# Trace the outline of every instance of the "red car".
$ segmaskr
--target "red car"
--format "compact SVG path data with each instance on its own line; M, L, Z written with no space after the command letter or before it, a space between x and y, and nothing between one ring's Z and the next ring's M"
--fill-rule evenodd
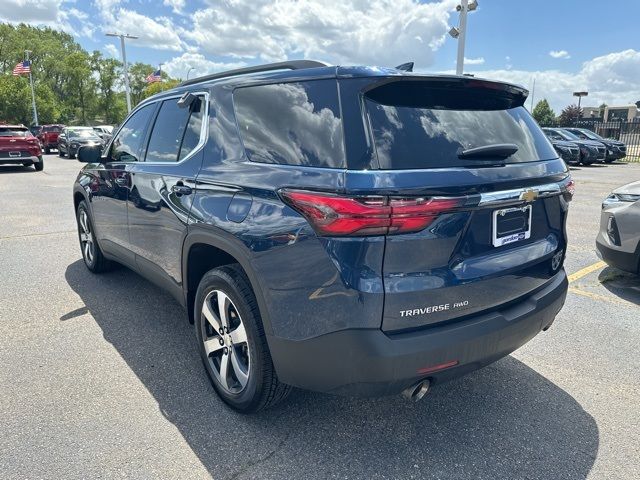
M45 125L41 126L40 130L37 136L41 143L45 153L49 154L51 149L58 149L58 137L65 125L57 124L52 124L50 125Z
M23 125L4 125L0 124L0 165L7 164L21 164L25 166L33 165L37 171L43 171L43 160L40 142L35 136L33 136L29 129Z

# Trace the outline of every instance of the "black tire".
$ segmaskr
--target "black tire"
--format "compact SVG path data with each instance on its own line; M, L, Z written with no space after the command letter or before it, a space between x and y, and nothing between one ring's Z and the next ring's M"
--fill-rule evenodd
M199 349L203 363L214 389L222 400L233 409L242 413L254 413L272 406L281 401L289 394L292 388L278 380L267 344L261 318L254 293L246 276L238 264L233 264L208 271L201 280L197 290L194 308L194 322ZM212 328L202 312L205 298L217 290L225 294L231 302L230 307L237 310L237 319L244 327L248 352L244 352L249 361L248 378L244 387L236 393L232 392L224 387L214 372L214 359L206 353L204 344L206 332ZM226 346L223 352L212 352L212 355L228 355ZM218 336L222 345L222 336ZM230 319L234 312L230 311Z
M71 159L75 159L76 157L76 155L74 154L68 153L68 158Z
M93 233L95 231L91 215L85 201L81 201L76 211L76 217L80 246L83 259L86 266L92 273L101 273L107 271L112 267L112 263L105 258ZM93 239L93 250L91 256L87 255L84 242L82 236L83 231L82 220L81 220L83 213L86 213L86 221L89 228L89 233Z
M42 158L41 157L39 162L33 164L34 167L36 171L43 171L44 167L44 163Z
M64 153L60 147L58 147L58 156L62 158L64 158Z
M51 150L49 147L45 147L44 151L45 153L46 154L50 154Z

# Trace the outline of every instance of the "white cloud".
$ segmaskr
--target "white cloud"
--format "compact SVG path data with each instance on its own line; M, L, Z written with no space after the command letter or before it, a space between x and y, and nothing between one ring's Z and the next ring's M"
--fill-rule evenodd
M481 65L485 63L485 61L484 57L470 58L465 57L464 60L465 65Z
M62 0L2 0L0 3L0 20L15 23L20 22L40 24L51 24L55 22L59 19L60 11Z
M118 48L113 44L105 44L104 49L106 51L107 55L113 58L119 59L120 57L120 52Z
M549 52L550 56L557 59L567 59L571 58L567 50L553 50Z
M193 67L188 76L191 78L217 72L241 67L245 65L243 62L233 63L220 63L207 60L202 54L187 52L178 57L174 57L163 65L163 70L167 72L171 77L186 79L188 71Z
M174 13L181 13L183 10L185 6L186 0L163 0L163 4L166 6L171 7Z
M533 77L536 81L534 102L546 97L556 113L569 104L575 103L576 99L571 95L574 91L585 90L590 93L581 103L586 106L604 103L611 105L629 104L640 100L640 51L630 49L624 51L612 53L591 59L583 64L578 72L565 72L556 70L536 71L510 70L475 70L470 72L482 77L496 79L524 85L531 90Z
M445 42L451 12L458 0L443 0L426 4L413 0L344 0L340 2L328 2L320 0L284 0L277 2L265 0L230 0L222 3L209 0L212 7L196 11L193 17L193 28L181 30L181 35L199 46L203 53L245 59L258 58L271 61L301 56L345 64L367 64L392 66L413 59L419 67L432 64L434 52Z

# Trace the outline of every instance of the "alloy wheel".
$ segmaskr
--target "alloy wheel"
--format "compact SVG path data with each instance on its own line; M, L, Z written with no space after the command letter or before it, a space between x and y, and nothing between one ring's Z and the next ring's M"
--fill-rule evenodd
M250 371L250 355L245 327L238 311L234 304L226 294L220 290L213 290L206 295L203 303L201 318L202 337L207 361L216 379L221 387L229 393L237 394L243 391L248 382Z
M87 264L91 265L94 261L95 251L94 238L91 229L90 222L87 213L83 208L80 213L79 220L81 249L82 249L83 256Z

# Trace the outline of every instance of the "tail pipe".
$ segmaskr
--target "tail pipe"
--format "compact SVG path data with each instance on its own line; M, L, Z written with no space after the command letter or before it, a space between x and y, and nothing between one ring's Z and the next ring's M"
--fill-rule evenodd
M430 386L430 380L426 379L419 382L406 389L402 392L402 396L408 400L415 402L420 400L428 393Z

